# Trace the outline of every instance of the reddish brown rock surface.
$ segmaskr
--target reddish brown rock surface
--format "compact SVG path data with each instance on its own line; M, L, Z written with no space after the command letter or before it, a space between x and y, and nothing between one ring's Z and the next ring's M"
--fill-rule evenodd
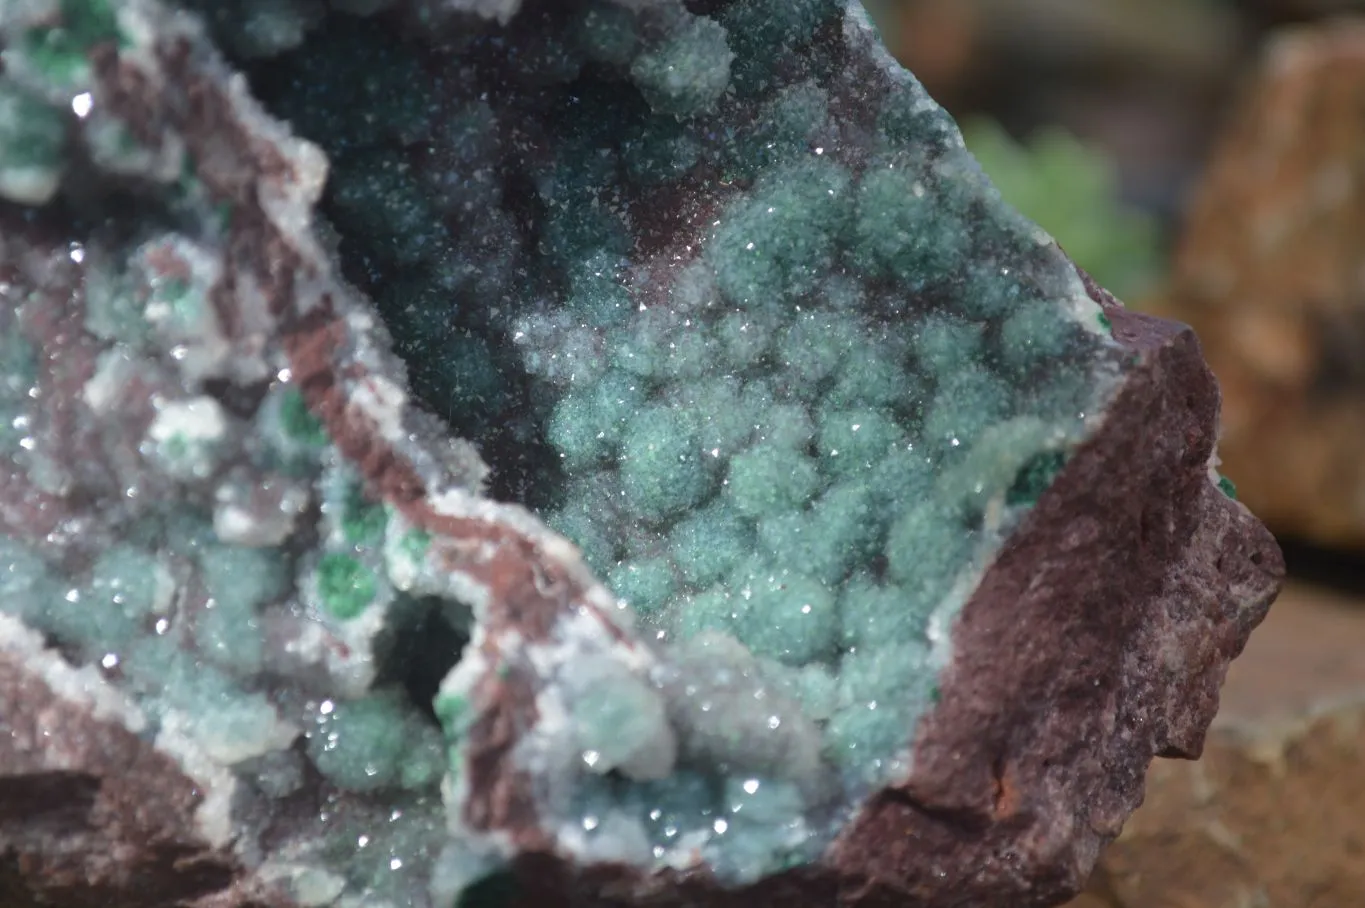
M1312 588L1291 586L1231 672L1203 758L1198 763L1157 762L1149 772L1147 800L1103 857L1088 893L1068 908L1239 908L1250 905L1352 908L1365 903L1365 614L1361 602Z
M1123 311L1109 306L1116 337L1144 361L1114 404L1106 428L1077 454L994 564L968 604L954 633L958 654L944 679L944 703L920 726L910 782L875 799L842 841L838 861L855 858L874 875L909 879L929 892L935 874L956 875L962 904L1006 903L1019 888L1016 874L1030 874L1031 898L1015 904L1046 905L1081 884L1099 849L1115 834L1141 797L1141 777L1152 755L1198 757L1225 670L1271 603L1283 568L1274 542L1245 509L1219 493L1204 471L1217 415L1217 389L1188 330Z
M1165 309L1196 328L1224 391L1223 437L1220 447L1225 472L1237 482L1245 500L1275 531L1334 546L1365 547L1365 350L1365 157L1365 21L1343 21L1283 34L1268 46L1260 73L1223 136L1185 227Z

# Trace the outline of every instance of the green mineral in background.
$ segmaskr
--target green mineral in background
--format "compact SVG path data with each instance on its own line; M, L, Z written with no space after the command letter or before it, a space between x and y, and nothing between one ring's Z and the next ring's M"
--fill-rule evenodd
M1003 198L1052 234L1067 253L1101 283L1122 299L1139 299L1154 290L1163 270L1158 227L1153 219L1121 199L1112 161L1103 152L1058 129L1044 130L1024 143L1015 142L996 122L976 117L963 124L964 141L1001 192Z

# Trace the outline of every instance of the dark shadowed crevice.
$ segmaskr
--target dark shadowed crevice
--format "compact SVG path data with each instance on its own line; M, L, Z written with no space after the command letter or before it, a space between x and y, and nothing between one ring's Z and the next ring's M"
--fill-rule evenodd
M11 823L31 825L37 822L51 822L54 826L74 822L84 822L82 818L91 810L99 789L99 781L88 773L54 772L28 774L20 778L0 778L0 823ZM0 902L7 907L9 903Z
M443 678L459 661L472 629L472 616L458 605L432 597L406 598L395 604L390 634L382 640L378 649L380 669L376 687L394 683L402 687L411 703L435 724L436 720L433 701Z
M450 124L478 120L493 72L451 70L424 44L403 38L389 17L362 19L336 14L328 16L300 47L270 59L236 59L262 103L295 132L317 144L329 158L329 178L319 210L337 236L337 264L345 278L372 300L407 368L411 391L425 408L445 421L453 435L471 440L493 470L488 481L490 497L541 508L553 501L558 461L544 440L544 412L531 393L532 382L508 340L520 306L555 294L530 278L543 213L529 178L515 166L516 154L493 171L471 164L460 141L517 143L525 137L501 135L495 126L482 132L478 121L452 140ZM368 60L372 76L363 83L331 77L358 59ZM493 105L518 102L492 94Z

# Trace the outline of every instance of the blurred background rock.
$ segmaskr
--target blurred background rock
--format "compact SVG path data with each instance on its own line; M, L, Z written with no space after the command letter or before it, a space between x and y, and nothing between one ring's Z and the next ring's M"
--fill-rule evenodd
M1285 544L1293 582L1228 678L1221 712L1199 763L1158 761L1149 775L1147 803L1105 855L1089 890L1071 908L1358 908L1365 905L1365 0L868 0L890 47L962 123L967 141L1006 197L1054 234L1075 259L1131 305L1190 323L1197 329L1224 388L1223 471L1238 483L1240 497L1272 526Z

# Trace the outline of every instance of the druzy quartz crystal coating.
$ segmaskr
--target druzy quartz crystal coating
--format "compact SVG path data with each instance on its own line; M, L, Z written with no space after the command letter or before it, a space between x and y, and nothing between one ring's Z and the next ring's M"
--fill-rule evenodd
M942 110L885 53L857 2L394 0L10 0L0 7L0 889L88 905L1052 905L1074 891L1137 801L1152 756L1197 756L1224 670L1272 601L1283 567L1273 542L1216 472L1217 390L1187 329L1129 313L1076 269L1049 237L1003 204Z

